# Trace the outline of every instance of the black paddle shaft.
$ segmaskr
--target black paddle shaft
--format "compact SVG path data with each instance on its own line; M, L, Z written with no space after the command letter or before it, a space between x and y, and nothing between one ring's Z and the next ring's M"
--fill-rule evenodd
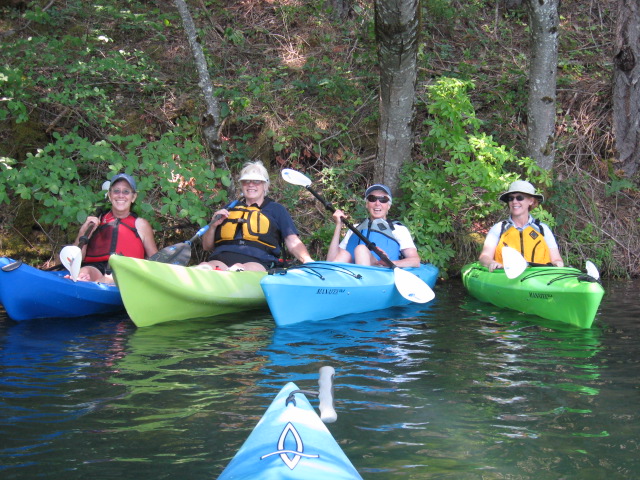
M396 266L381 249L377 248L375 244L368 239L357 229L349 222L347 221L345 217L341 217L342 222L356 235L364 242L368 249L372 251L375 250L382 260L391 268L395 268ZM309 186L304 187L333 214L336 209L318 193Z

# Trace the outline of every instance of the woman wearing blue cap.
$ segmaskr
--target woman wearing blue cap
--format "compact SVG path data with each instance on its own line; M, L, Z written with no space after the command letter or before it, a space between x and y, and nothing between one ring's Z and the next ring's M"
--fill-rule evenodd
M113 254L119 254L135 258L142 258L149 257L158 251L154 238L153 230L149 222L131 212L131 208L137 196L135 180L129 175L125 173L119 173L111 179L107 196L111 203L111 209L99 217L89 216L81 227L75 242L77 246L80 240L91 227L88 243L83 249L83 261L78 280L108 283L114 283L108 264L109 257Z
M510 214L508 219L493 225L487 235L478 261L491 271L503 267L502 247L509 246L519 251L528 262L542 264L551 264L560 267L564 266L555 237L548 226L531 216L530 211L544 200L544 196L536 192L534 187L531 183L521 180L516 180L510 185L509 190L501 194L498 199L508 205Z
M367 189L365 193L366 207L369 213L369 218L360 223L356 228L369 240L382 250L397 267L417 267L421 264L418 252L408 228L396 221L388 221L387 216L392 203L392 197L391 190L386 185L374 184ZM349 230L341 242L339 242L343 224L342 219L346 215L340 210L336 210L333 215L333 219L336 225L326 260L364 265L387 266L374 251L370 251L361 239Z

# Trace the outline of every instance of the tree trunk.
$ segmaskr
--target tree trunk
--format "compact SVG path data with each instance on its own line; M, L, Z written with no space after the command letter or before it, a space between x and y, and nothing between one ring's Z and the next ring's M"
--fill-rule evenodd
M375 31L378 44L380 71L380 119L377 154L375 168L375 179L387 183L394 192L398 186L400 170L404 162L410 159L413 146L413 127L415 92L417 73L417 54L419 21L418 10L419 0L375 0Z
M203 116L203 133L208 146L213 156L213 161L214 167L220 168L230 171L225 156L222 150L219 135L221 126L220 111L219 105L214 93L213 86L208 71L207 63L202 48L198 39L195 26L192 17L184 0L174 0L175 5L181 16L183 24L194 59L195 64L199 77L199 85L202 91L206 110ZM235 197L235 189L233 181L228 189L230 197Z
M614 57L613 114L613 124L618 160L625 175L631 177L637 173L640 161L640 63L638 59L640 55L640 0L619 0Z
M555 153L556 84L556 76L558 56L558 27L559 23L558 10L559 0L529 0L528 4L531 35L531 44L529 81L528 116L528 137L527 154L543 169L550 170L553 165Z

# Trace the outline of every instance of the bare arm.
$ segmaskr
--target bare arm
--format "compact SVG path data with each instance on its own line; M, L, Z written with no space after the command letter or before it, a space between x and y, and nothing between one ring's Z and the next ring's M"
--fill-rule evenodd
M222 209L215 212L210 224L210 228L205 233L202 237L202 246L205 251L210 251L214 249L214 245L215 233L218 226L222 223L228 218L229 214L228 210ZM217 215L221 215L219 219L213 222Z
M308 252L307 248L297 235L292 234L285 237L285 243L288 249L299 261L303 263L312 262L313 260Z
M485 243L483 247L482 251L478 259L481 264L489 269L489 271L493 271L497 268L503 268L502 264L494 260L494 258L496 247Z
M345 250L339 247L340 239L342 228L342 218L346 215L340 210L336 210L333 214L332 218L336 225L332 239L329 246L327 257L327 261L334 262L352 263L351 255Z
M556 266L561 267L565 266L561 256L558 248L551 248L550 251L550 255L551 263Z
M402 254L404 258L397 260L393 262L397 267L420 267L420 258L418 252L416 248L407 248L402 250ZM383 262L385 266L387 264Z
M142 218L138 217L135 222L136 229L142 241L144 248L146 257L148 258L158 252L158 249L155 242L153 229L148 221Z

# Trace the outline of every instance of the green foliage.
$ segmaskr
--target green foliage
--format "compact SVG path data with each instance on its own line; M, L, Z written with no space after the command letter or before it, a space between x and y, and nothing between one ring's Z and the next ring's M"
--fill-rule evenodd
M477 118L467 91L474 86L472 82L449 78L442 78L428 89L428 116L424 123L430 133L423 138L421 147L424 160L407 165L402 186L405 195L404 221L414 233L421 257L441 267L447 266L459 250L456 238L475 234L476 240L480 240L486 218L494 216L504 209L504 204L495 200L499 193L505 190L511 182L519 178L527 179L539 188L549 184L548 174L539 168L531 159L519 157L512 151L480 131L481 123ZM539 207L537 215L550 220Z
M158 89L161 84L153 73L155 69L152 63L144 53L136 50L128 51L121 49L104 49L110 40L104 36L97 34L89 38L64 35L60 39L47 36L35 37L2 43L0 49L3 58L8 59L0 68L0 86L7 101L0 102L0 120L12 120L17 123L28 121L33 110L48 109L82 112L76 119L83 125L113 126L117 121L114 111L115 91L149 94ZM53 71L51 65L57 66Z
M54 134L54 141L33 155L29 154L25 162L20 166L11 168L10 162L1 163L6 182L0 192L0 202L9 203L11 196L35 201L38 206L38 220L44 224L66 228L72 224L81 222L105 202L104 193L100 191L102 183L116 173L124 171L138 178L138 198L136 202L139 213L158 226L161 219L181 218L200 225L208 222L211 210L227 200L226 186L230 183L227 170L211 170L202 142L185 120L185 128L177 127L154 141L148 142L139 135L122 136L112 135L103 141L91 142L73 133L65 135Z

